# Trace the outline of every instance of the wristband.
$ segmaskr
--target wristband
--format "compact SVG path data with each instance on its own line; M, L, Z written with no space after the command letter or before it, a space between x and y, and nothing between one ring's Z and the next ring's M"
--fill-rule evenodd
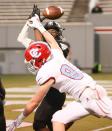
M17 119L21 122L25 119L26 116L23 114L23 111L18 117Z
M37 29L42 33L46 31L46 30L41 23L40 23Z

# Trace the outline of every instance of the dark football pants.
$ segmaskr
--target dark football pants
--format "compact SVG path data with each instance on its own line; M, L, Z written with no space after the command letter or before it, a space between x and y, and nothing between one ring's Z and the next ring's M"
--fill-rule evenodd
M53 88L51 88L45 97L40 105L37 109L34 117L33 129L36 131L38 131L38 130L46 127L47 126L50 130L50 131L54 130L52 128L52 121L51 123L52 116L56 111L62 109L62 107L64 103L66 96L64 93L60 93L57 89Z
M0 98L0 131L6 131L6 123L4 113L4 107L3 102Z

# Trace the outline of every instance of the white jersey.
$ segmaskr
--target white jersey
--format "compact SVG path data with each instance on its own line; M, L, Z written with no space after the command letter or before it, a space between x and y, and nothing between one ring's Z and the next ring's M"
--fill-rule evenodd
M38 72L38 73L36 77L36 81L37 81L39 85L41 85L48 81L50 78L54 78L55 79L55 83L53 87L57 89L61 92L63 92L67 93L71 95L76 99L78 99L83 91L87 86L94 86L96 83L90 76L80 70L75 66L72 64L66 59L64 57L58 49L52 49L52 59L47 62L42 66Z

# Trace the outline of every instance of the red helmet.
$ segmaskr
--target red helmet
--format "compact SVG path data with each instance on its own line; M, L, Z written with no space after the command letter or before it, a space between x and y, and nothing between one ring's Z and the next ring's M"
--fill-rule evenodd
M24 54L26 63L30 64L30 67L28 67L29 70L34 73L36 70L36 73L40 67L41 69L41 67L48 59L51 54L50 48L48 44L44 42L40 41L37 42L32 43L27 49L26 49ZM35 71L31 71L34 70L35 70Z

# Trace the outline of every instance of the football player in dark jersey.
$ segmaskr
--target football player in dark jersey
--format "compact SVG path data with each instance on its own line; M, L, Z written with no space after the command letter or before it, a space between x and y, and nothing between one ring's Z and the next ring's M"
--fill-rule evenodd
M0 131L6 131L6 124L4 112L4 104L5 94L5 90L1 81L1 78L0 80Z

